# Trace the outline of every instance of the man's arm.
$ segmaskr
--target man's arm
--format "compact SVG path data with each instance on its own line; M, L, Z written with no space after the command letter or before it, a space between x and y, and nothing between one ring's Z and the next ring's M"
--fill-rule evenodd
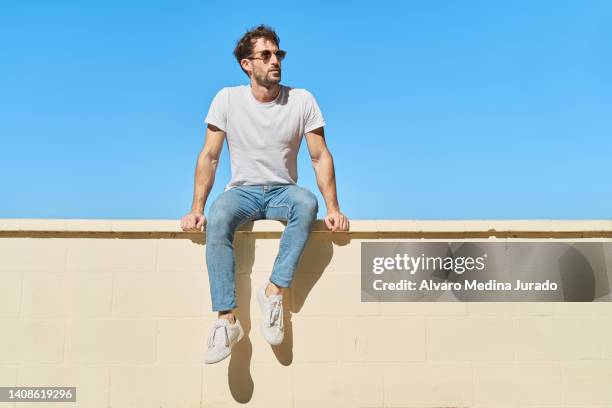
M206 132L206 137L205 144L198 157L196 165L194 181L194 191L191 212L184 216L181 221L181 226L184 231L198 231L202 229L205 219L203 213L208 196L214 183L216 171L225 138L225 132L215 126L208 124Z
M194 186L194 193L192 205L192 212L196 212L203 213L208 196L214 183L216 171L222 149L225 136L225 132L218 128L209 124L207 127L205 144L198 157L195 171Z
M328 214L325 218L325 222L328 227L334 231L338 230L345 231L349 229L349 221L347 217L341 213L337 198L335 174L333 158L325 143L324 128L320 127L310 132L306 133L306 140L316 176L318 188L321 192L326 204Z

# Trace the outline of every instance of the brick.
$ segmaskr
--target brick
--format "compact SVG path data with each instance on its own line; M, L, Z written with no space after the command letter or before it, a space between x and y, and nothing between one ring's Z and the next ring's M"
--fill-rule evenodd
M37 272L28 272L24 273L23 286L22 315L29 317L64 317L66 314L68 299L68 293L65 273L57 273L53 274Z
M361 302L361 285L360 280L351 275L341 274L325 274L321 275L309 274L299 275L295 274L292 285L293 311L304 316L343 316L366 315L379 315L380 303L371 303Z
M536 302L469 302L469 314L473 316L543 316L554 314L554 304L549 302L544 302L540 303Z
M562 404L606 404L606 406L612 405L612 389L609 384L612 384L612 361L585 361L581 362L570 362L562 363Z
M414 363L392 364L384 366L384 407L466 407L472 405L472 371L469 364L461 363Z
M200 273L182 274L150 272L152 273L115 273L113 301L113 315L125 317L166 316L201 316L204 310L210 310L208 282L206 277Z
M2 336L0 336L0 363L56 363L62 361L64 338L64 322L59 320L31 319L0 319L0 324L2 327Z
M426 345L424 318L365 318L355 318L339 319L338 324L338 343L337 347L339 361L346 361L393 362L402 361L412 361L425 360Z
M112 231L123 232L129 231L155 232L182 232L180 225L180 219L172 220L154 220L110 220Z
M240 274L250 274L254 268L255 256L255 247L258 240L251 235L243 234L235 234L234 244L235 273ZM262 249L260 256L260 263L265 263L261 270L267 270L271 271L273 260L270 260L278 249L278 240L271 239L267 239L268 243L268 247L272 253L264 254ZM267 262L263 261L264 256L269 260ZM272 241L276 241L276 249L274 246Z
M66 231L66 220L62 219L22 219L20 223L19 230L28 231Z
M247 269L247 271L250 263L252 269L261 270L272 270L276 258L279 250L280 240L278 239L273 239L259 238L254 240L254 247L249 240L244 240L244 245L237 245L235 249L235 256L238 258L236 263L240 270Z
M67 340L66 361L72 362L95 363L136 363L153 362L156 358L156 320L126 319L117 320L99 319L94 320L80 319L67 320Z
M467 222L459 220L377 220L378 230L384 234L386 232L409 231L413 232L424 231L429 232L464 231L470 226L470 222Z
M403 315L436 316L465 316L468 312L468 306L466 303L456 302L380 302L381 316L399 316Z
M293 406L294 400L294 395L293 366L287 366L274 362L271 363L259 362L254 364L253 370L253 381L255 385L252 398L249 402L249 406L262 407L271 407L275 406L282 407L289 407Z
M331 262L327 269L334 273L338 273L350 275L354 279L359 277L361 272L361 243L367 240L355 239L351 239L350 242L343 240L340 235L338 238L332 241L333 246L331 252L333 255Z
M65 222L66 229L69 231L93 231L108 232L112 231L112 219L66 219Z
M23 286L23 297L21 311L22 316L37 317L62 317L85 316L104 316L110 314L112 290L112 273L75 274L69 273L51 274L36 272L25 272Z
M504 405L521 406L540 404L561 404L561 368L559 363L536 363L511 362L507 363L477 363L473 364L474 376L474 404L479 405L500 406Z
M294 320L292 325L293 333L293 360L296 362L335 362L337 359L337 335L336 320L331 318L302 318Z
M253 316L253 313L259 313L259 307L256 298L256 292L262 284L268 281L269 273L262 274L255 272L251 275L242 274L235 277L236 293L237 313L241 313L244 319L244 313L249 313ZM289 307L290 295L290 291L287 290L283 301L285 312Z
M247 222L238 227L237 230L238 234L245 232L269 232L282 233L285 227L286 222L283 222L275 220L260 220Z
M15 386L17 383L17 376L18 366L0 365L0 383L3 386Z
M600 320L602 335L602 359L612 359L612 318L603 318Z
M242 340L232 350L232 354L227 358L215 364L204 364L202 378L202 408L215 408L244 407L246 403L249 403L253 397L255 384L252 376L253 368L253 362L249 360L250 355L250 351L247 343Z
M111 315L113 284L113 274L104 272L94 272L90 273L72 273L67 275L68 295L68 307L67 316L72 317L103 317Z
M561 316L585 316L589 317L602 316L612 316L612 302L561 302L555 303L555 314Z
M55 238L0 238L0 258L2 261L0 264L0 271L31 271L64 272L66 264L66 248L67 240Z
M301 257L297 269L295 273L300 275L305 274L314 274L319 275L323 273L329 273L334 271L331 266L333 255L333 243L330 239L330 237L322 234L311 234L307 244ZM356 277L358 278L359 271L356 271L357 273Z
M443 318L431 317L426 319L427 333L427 348L428 358L435 360L511 360L513 356L513 327L511 319L499 318Z
M202 365L188 364L177 365L163 364L161 365L140 365L136 366L128 365L111 366L110 371L111 384L110 395L110 405L114 408L132 408L169 407L200 408L201 397Z
M214 321L213 319L193 318L168 318L158 320L157 329L157 361L164 363L196 363L203 362L206 349L208 332Z
M571 318L545 317L543 318L516 318L515 325L516 357L520 360L561 360L584 359L594 359L601 358L601 327L599 319L581 318Z
M67 241L67 270L71 272L76 271L98 271L143 272L154 271L156 263L157 239L113 239L91 238L74 238Z
M109 371L107 367L90 365L26 365L19 368L18 379L18 386L64 387L73 386L77 388L76 400L76 406L99 408L105 408L108 406L109 382ZM34 403L19 403L17 406L25 408L39 408L42 404L33 402ZM75 407L75 402L59 403L55 402L50 406L57 407Z
M382 370L380 366L358 363L344 363L340 364L330 363L299 363L294 365L295 407L349 407L372 406L382 406L383 400L383 393Z
M11 218L0 218L0 231L14 231L19 230L22 228L20 226L25 219Z
M157 242L158 249L156 270L160 272L185 272L189 273L196 272L202 273L206 270L205 259L205 247L202 240L201 242L197 241L195 242L190 239L159 239Z
M380 232L379 224L381 220L350 220L350 224L349 229L350 232ZM323 220L321 220L321 229L325 231L329 231Z
M19 315L22 290L22 272L0 272L0 317L15 317Z

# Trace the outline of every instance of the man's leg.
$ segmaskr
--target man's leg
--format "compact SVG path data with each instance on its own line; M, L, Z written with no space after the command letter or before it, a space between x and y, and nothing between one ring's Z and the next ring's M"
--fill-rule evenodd
M287 221L287 225L281 237L279 252L275 260L272 273L268 284L260 288L257 292L257 298L262 314L261 330L265 339L273 346L280 345L284 338L284 332L282 294L282 289L290 286L296 267L310 235L312 224L316 216L318 208L317 200L313 193L296 185L271 186L264 196L266 201L265 212L266 218Z
M206 225L206 261L209 279L213 312L218 310L219 316L234 322L232 310L236 308L235 291L235 269L233 239L236 228L244 222L262 217L261 208L261 194L255 186L233 188L221 194L211 206Z
M270 199L266 204L265 218L287 221L287 225L281 237L279 251L275 261L270 279L270 283L266 289L266 295L280 293L280 288L289 288L297 265L311 233L312 225L316 217L318 209L318 203L315 195L307 189L294 185L288 186L276 186L271 189Z

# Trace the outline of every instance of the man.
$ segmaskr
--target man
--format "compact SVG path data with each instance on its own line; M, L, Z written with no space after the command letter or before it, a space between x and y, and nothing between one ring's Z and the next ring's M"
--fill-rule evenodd
M261 331L266 340L273 345L281 344L284 335L282 305L283 291L290 286L295 269L309 237L318 209L317 199L313 193L297 185L297 156L303 134L306 139L319 187L327 207L326 225L333 231L346 231L349 227L349 220L340 210L337 200L333 159L326 146L323 129L325 122L314 97L306 90L281 85L281 62L287 53L279 48L280 40L272 28L262 25L248 31L237 43L234 54L243 71L250 78L250 85L223 88L214 98L204 122L208 122L205 145L199 155L196 167L192 210L181 219L181 226L184 231L200 231L205 224L204 207L214 181L217 164L226 136L230 155L232 179L212 205L206 225L206 256L213 310L218 312L218 319L210 330L205 362L214 363L226 358L235 344L243 337L244 331L232 312L236 308L233 242L235 229L244 222L260 219L271 219L288 221L280 241L280 248L268 283L258 290L257 297L263 316Z

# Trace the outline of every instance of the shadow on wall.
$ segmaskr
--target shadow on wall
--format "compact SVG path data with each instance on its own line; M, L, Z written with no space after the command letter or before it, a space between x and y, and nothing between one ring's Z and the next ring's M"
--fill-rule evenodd
M236 402L245 403L251 400L254 390L254 384L250 371L250 365L252 354L252 344L249 335L252 327L250 306L252 293L251 274L255 258L256 240L272 238L277 239L279 234L275 234L262 238L256 238L252 233L252 222L246 229L240 228L244 232L236 235L234 241L236 273L236 296L238 307L235 312L245 332L245 338L234 347L231 354L228 371L228 379L230 391ZM349 235L345 233L334 233L331 241L328 234L322 235L312 233L300 260L292 282L291 290L285 293L283 305L283 309L285 336L282 344L278 346L270 346L280 364L289 365L293 362L293 333L291 319L293 313L299 313L305 303L310 292L332 260L334 244L341 246L348 245L350 241Z

